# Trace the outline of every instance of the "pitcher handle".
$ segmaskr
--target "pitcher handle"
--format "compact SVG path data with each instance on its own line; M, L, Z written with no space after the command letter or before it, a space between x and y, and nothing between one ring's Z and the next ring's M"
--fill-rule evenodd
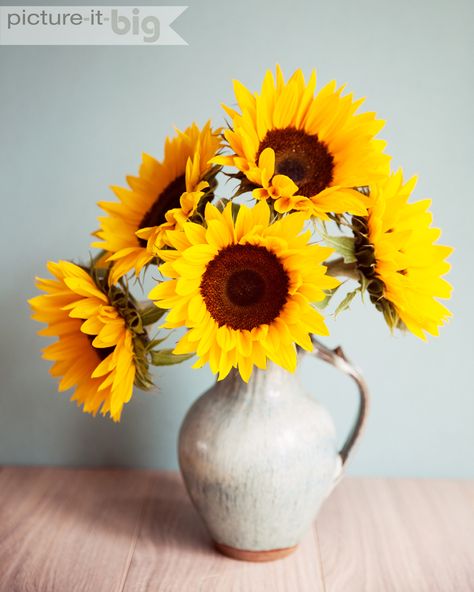
M367 386L362 375L350 362L346 357L340 345L333 350L324 345L312 335L312 340L314 347L312 354L316 357L334 366L352 378L357 384L359 395L359 404L356 418L352 428L347 437L339 453L342 463L342 468L346 463L354 446L358 441L364 428L367 416L369 401L369 394Z

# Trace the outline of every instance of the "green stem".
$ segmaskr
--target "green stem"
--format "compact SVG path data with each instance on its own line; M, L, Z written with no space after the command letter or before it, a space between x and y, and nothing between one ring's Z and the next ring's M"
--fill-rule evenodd
M357 269L357 262L349 263L345 263L343 257L322 263L327 267L327 274L333 277L337 277L341 276L346 277L357 280L359 279L359 272Z

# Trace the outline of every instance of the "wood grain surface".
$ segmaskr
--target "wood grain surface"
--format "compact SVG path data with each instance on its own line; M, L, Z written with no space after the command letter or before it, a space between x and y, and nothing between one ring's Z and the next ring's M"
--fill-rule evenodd
M474 484L466 482L419 480L346 479L328 500L316 523L325 583L327 592L474 592Z
M218 555L187 497L178 474L125 470L86 470L0 467L0 592L329 592L474 592L474 483L465 481L377 479L345 479L327 501L314 525L294 554L279 561L263 564L244 563Z

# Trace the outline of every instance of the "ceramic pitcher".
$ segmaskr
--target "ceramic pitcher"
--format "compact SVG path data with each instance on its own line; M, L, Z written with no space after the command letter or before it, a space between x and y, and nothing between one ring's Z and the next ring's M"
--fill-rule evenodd
M271 363L266 370L255 370L247 384L243 381L237 371L233 371L225 380L218 382L194 403L185 417L179 436L179 462L188 493L219 551L235 558L253 561L273 560L289 554L294 550L314 519L322 503L340 479L347 459L362 430L368 402L367 390L361 375L346 359L341 349L331 350L315 341L314 355L334 365L357 381L359 392L359 407L354 425L342 449L337 451L334 424L328 412L311 396L304 391L296 374L290 373Z

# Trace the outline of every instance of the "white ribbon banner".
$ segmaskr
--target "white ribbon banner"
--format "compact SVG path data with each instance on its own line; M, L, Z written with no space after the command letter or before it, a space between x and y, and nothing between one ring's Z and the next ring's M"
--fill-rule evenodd
M0 45L187 45L186 41L170 26L188 8L185 6L0 6Z

